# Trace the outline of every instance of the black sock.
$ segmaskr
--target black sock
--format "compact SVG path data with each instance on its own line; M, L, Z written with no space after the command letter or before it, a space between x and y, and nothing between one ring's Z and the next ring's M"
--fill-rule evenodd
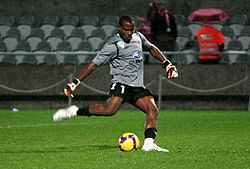
M91 116L91 114L89 112L89 106L81 108L79 108L77 112L77 116Z
M155 139L155 138L157 134L157 129L155 128L147 128L144 133L145 138L151 138Z

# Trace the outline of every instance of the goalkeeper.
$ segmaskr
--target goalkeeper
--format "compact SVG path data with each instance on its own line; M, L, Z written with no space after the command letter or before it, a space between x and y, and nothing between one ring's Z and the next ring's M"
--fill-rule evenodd
M142 48L143 46L149 49L152 56L159 60L162 64L163 69L166 71L168 78L174 78L178 76L177 69L162 53L157 47L149 42L141 33L134 31L134 26L133 22L129 16L123 16L119 18L118 29L118 33L111 37L96 56L81 72L78 77L68 84L64 91L68 97L73 97L72 91L75 91L80 82L93 72L96 68L108 62L110 66L110 73L112 77L110 86L109 97L106 104L96 104L81 108L74 105L64 109L59 109L53 116L53 121L59 121L63 119L71 118L77 116L112 116L120 109L124 102L128 102L146 114L145 129L144 133L145 139L142 148L143 151L157 151L168 152L168 150L162 148L155 144L154 140L157 134L157 124L158 110L153 97L149 90L145 88L143 80L143 53Z

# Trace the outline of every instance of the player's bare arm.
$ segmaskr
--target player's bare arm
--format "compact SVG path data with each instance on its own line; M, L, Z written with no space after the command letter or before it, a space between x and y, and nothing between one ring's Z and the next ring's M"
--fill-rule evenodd
M72 98L74 97L72 93L72 92L76 90L77 86L81 83L79 82L84 79L94 71L97 67L97 65L93 62L89 63L86 67L85 66L77 78L74 78L71 83L68 83L66 88L64 90L65 95L69 97L73 97Z
M167 74L167 77L170 78L174 78L178 77L178 73L177 69L164 55L155 45L152 45L152 48L150 50L151 55L157 59L162 63L162 67L164 68Z
M90 63L84 68L83 69L79 75L78 78L81 82L83 79L84 79L94 71L97 67L97 65L93 62Z
M152 45L152 48L150 50L151 55L162 63L165 61L169 61L167 62L171 63L164 55L155 45Z

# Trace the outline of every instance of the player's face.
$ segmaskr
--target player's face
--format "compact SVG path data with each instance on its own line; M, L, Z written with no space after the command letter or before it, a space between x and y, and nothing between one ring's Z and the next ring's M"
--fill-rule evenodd
M118 30L121 37L124 41L128 43L132 39L132 35L134 32L134 24L129 22L124 21L121 25L118 25Z

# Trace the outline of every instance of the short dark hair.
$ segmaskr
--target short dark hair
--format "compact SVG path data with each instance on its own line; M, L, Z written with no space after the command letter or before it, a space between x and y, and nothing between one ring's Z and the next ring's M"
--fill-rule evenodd
M125 22L133 23L133 22L130 16L126 15L122 16L121 16L119 20L119 23L117 24L121 25Z

